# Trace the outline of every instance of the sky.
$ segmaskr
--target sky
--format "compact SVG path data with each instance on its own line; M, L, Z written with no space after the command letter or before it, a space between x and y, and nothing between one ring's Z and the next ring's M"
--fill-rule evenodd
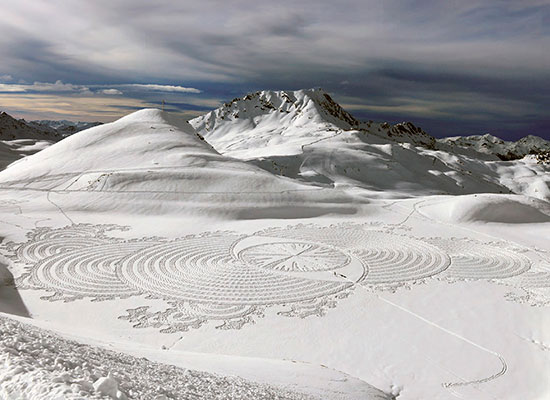
M490 133L506 139L515 139L530 134L550 138L550 0L366 0L316 1L212 0L191 1L155 0L3 0L0 20L0 110L24 119L61 119L108 122L143 107L159 107L164 99L167 110L183 113L190 118L218 107L224 102L256 90L293 90L316 87L323 88L358 119L394 122L411 121L436 137Z

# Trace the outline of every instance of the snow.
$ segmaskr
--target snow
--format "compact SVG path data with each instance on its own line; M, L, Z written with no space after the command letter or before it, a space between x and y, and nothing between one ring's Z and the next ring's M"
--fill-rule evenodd
M348 197L342 193L328 193L323 196L323 189L276 177L257 167L220 155L197 134L188 123L159 110L147 109L136 112L113 123L99 126L75 134L31 157L24 158L0 173L3 184L16 188L57 191L62 190L68 202L74 199L74 206L69 205L69 209L104 209L108 208L143 213L164 213L165 208L195 210L216 215L225 214L240 215L244 218L257 218L265 215L274 217L288 213L297 213L290 206L312 215L335 212L353 212L350 206L341 203ZM98 195L85 195L89 192L98 192ZM134 194L130 197L120 196L126 193ZM73 154L84 154L76 159ZM160 199L168 201L159 204Z
M550 222L550 206L547 202L539 201L535 199L521 196L499 196L484 194L476 195L462 196L454 198L448 198L421 208L421 212L442 221L458 223L471 222L484 222L505 223L509 224L518 223L539 223Z
M259 92L234 101L189 122L222 154L251 162L275 174L287 176L304 182L356 192L360 191L369 197L407 197L438 194L511 193L523 194L545 200L550 199L550 170L548 166L523 156L529 153L549 149L550 143L540 138L529 136L517 142L505 142L491 135L436 140L421 129L408 122L394 125L372 122L360 123L334 105L323 101L325 93L320 89L289 92L273 91ZM519 159L512 162L500 161L496 154L507 154L511 152Z
M455 152L467 153L472 154L471 150L485 155L489 155L494 160L502 159L504 160L519 159L533 152L550 151L550 142L539 137L531 135L527 135L516 142L505 141L499 138L489 134L479 136L477 135L461 137L450 137L437 140L441 149L449 150Z
M8 165L21 158L35 153L51 145L61 138L58 134L49 130L39 129L27 124L22 120L16 120L4 112L0 113L0 170L5 169Z
M50 332L11 320L0 316L0 324L2 335L0 335L0 399L80 399L84 398L97 399L114 399L123 400L129 398L141 399L152 398L185 399L198 397L216 399L252 398L263 399L312 399L316 397L265 384L254 383L237 377L217 375L205 372L175 367L101 348L81 344L58 336Z
M85 122L79 121L57 120L36 120L26 123L37 128L41 130L49 130L54 132L63 137L65 137L86 129L97 126L102 124L99 122Z
M0 174L0 313L0 398L153 398L426 399L545 399L549 396L550 246L549 166L532 156L506 161L449 143L443 145L412 124L358 123L318 89L292 92L263 91L238 100L188 123L177 116L154 109L141 110L114 122L81 131L15 163ZM539 141L530 137L523 142L535 145Z

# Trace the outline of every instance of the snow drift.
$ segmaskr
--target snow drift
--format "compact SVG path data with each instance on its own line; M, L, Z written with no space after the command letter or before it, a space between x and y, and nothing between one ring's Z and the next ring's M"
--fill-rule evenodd
M537 223L550 222L550 205L545 202L523 196L507 195L509 196L499 195L481 194L477 195L459 196L442 200L433 200L419 206L418 208L421 213L428 216L433 219L456 223L481 222L508 223L506 224L525 223Z

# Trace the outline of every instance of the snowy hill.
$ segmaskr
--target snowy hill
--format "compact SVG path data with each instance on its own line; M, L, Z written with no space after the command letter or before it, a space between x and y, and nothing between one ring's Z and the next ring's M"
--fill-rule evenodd
M137 201L131 202L133 196L144 202L149 201L152 208L168 206L154 201L161 198L185 201L201 207L211 203L213 210L232 200L224 193L234 193L235 202L255 200L256 204L262 204L261 198L277 195L281 205L287 205L298 199L302 202L315 201L319 188L278 177L252 165L220 155L184 120L155 109L145 109L126 116L112 123L91 128L68 137L35 155L19 160L0 173L0 183L4 186L63 191L68 193L97 192L114 196L119 200L109 199L102 205L109 208L122 207L121 201L133 208L138 207ZM243 213L246 206L234 204L236 213ZM270 198L268 208L277 207L278 200ZM347 196L335 193L327 197L335 199ZM95 198L94 207L102 207ZM320 206L315 206L315 212L321 212ZM230 212L228 205L223 212ZM127 194L119 198L115 194Z

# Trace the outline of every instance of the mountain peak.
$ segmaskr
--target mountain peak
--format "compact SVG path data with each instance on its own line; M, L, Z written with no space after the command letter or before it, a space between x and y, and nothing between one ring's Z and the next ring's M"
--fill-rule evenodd
M275 119L280 119L283 124L290 122L298 124L305 123L306 118L312 122L333 124L342 129L349 129L360 123L331 98L329 94L322 89L305 89L294 91L275 91L267 90L250 93L240 98L235 98L207 115L209 121L208 128L213 129L213 125L230 121L247 119L254 120L262 116L270 115Z
M358 128L359 122L334 101L322 88L291 91L275 91L267 90L250 93L241 98L237 98L206 114L190 121L191 125L209 141L218 151L236 156L236 152L263 151L288 154L299 152L302 146L317 140L331 136L338 132Z
M0 140L32 139L49 140L54 140L59 138L57 132L47 129L39 129L27 123L23 120L19 120L14 118L5 112L0 112Z

